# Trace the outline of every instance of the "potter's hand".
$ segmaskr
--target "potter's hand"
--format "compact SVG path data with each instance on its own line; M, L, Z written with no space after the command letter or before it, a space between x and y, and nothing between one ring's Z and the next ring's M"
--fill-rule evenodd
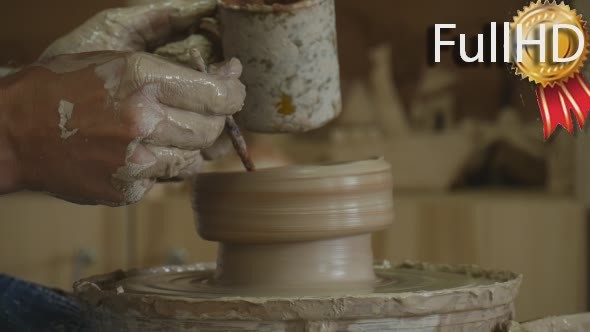
M0 154L0 171L12 162L15 166L3 174L14 173L16 190L23 189L45 191L77 203L121 205L138 201L151 187L155 180L193 173L196 164L201 158L199 151L213 144L224 128L225 117L241 109L245 96L245 89L238 79L242 69L240 62L234 59L212 74L201 73L145 53L107 52L88 53L58 56L27 68L0 81L0 134L0 152L4 151L4 163Z
M57 55L107 50L122 51L146 51L148 48L161 45L176 32L181 31L198 21L199 18L213 13L216 6L216 0L170 0L162 1L149 5L111 9L100 12L76 29L53 43L43 54L40 58L48 58Z

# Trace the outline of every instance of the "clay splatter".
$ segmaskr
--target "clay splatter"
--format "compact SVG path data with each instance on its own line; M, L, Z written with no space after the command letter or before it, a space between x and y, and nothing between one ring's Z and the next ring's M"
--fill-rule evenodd
M68 122L71 118L73 113L74 104L64 100L60 100L58 109L59 117L59 126L61 133L60 137L65 140L74 135L78 132L78 129L68 130L66 127Z

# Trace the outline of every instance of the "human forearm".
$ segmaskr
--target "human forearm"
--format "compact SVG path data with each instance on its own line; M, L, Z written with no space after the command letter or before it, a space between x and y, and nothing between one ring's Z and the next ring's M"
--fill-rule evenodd
M200 150L210 147L216 140L223 129L225 118L241 109L245 96L245 88L238 79L242 68L240 62L235 59L220 67L217 72L204 73L172 63L150 54L138 52L106 52L99 52L58 56L32 65L12 76L0 80L0 194L24 189L45 192L76 203L92 204L121 205L133 203L141 199L157 180L192 174L197 170L201 160Z
M242 67L237 59L228 63L218 72L200 73L192 68L177 65L143 52L175 38L176 33L184 34L203 17L214 13L216 0L170 0L150 5L108 10L100 13L50 46L37 62L14 75L0 80L0 194L22 190L43 191L76 203L118 205L133 203L140 199L158 179L193 175L202 159L200 151L210 148L223 129L225 119L242 108L246 90L239 80Z

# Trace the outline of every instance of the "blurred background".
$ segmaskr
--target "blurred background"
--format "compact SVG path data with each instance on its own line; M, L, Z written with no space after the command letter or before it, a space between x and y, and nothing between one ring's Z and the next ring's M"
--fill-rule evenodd
M510 21L526 1L500 0L489 2L458 0L436 1L336 0L344 107L342 117L322 130L298 135L248 135L256 163L269 166L290 163L308 163L355 159L381 155L392 163L394 172L396 220L390 229L375 235L375 257L397 262L408 259L451 264L474 264L519 272L525 277L517 303L517 319L522 320L588 311L588 211L590 200L589 154L590 138L582 131L574 138L561 130L545 144L533 86L516 78L507 65L457 66L445 51L443 64L429 67L427 57L427 29L437 23L457 23L456 33L481 34L486 23ZM67 290L80 277L126 268L215 261L216 246L197 237L190 205L188 184L160 185L141 203L127 208L85 207L66 203L42 194L22 193L0 197L0 272ZM74 28L101 9L124 5L134 1L115 0L5 1L0 16L0 67L15 68L32 62L55 39ZM205 166L210 170L239 168L238 160L231 158ZM578 1L574 6L590 17L590 2Z

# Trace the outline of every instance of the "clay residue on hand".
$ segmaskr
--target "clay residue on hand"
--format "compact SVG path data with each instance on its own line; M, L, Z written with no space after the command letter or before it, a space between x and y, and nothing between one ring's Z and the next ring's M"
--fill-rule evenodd
M304 2L301 0L225 0L224 2L227 4L233 4L241 6L252 5L269 5L280 4L284 5L297 3L300 2Z
M71 142L82 143L83 147L59 144L50 148L58 155L78 154L80 158L72 161L69 173L62 170L58 159L51 160L55 177L48 171L45 176L52 179L40 189L71 201L87 204L102 204L116 206L137 202L148 192L156 180L193 175L202 161L200 150L211 147L222 132L226 117L239 111L244 104L245 86L238 80L243 67L236 58L208 73L167 61L161 57L141 52L114 52L106 51L57 56L41 60L26 70L43 73L43 84L55 84L56 88L44 93L53 93L57 91L57 95L48 95L47 100L56 100L40 110L26 108L24 112L34 112L33 116L46 117L47 133L29 132L26 136L40 140L56 138L60 142L67 139ZM89 178L96 182L85 187L94 189L84 192L76 183ZM21 130L40 130L33 125ZM39 154L36 150L31 150L31 159ZM95 162L90 170L87 165L89 159ZM72 187L64 187L61 182L68 182ZM70 139L75 134L78 139ZM103 148L108 143L109 149ZM201 67L206 67L203 61Z
M265 11L284 12L288 12L295 9L309 7L317 4L319 0L220 0L220 4L225 7L239 10L241 9L245 10L258 11L256 10Z
M121 54L114 52L106 53L108 52L94 52L96 53L91 53L67 55L60 55L47 59L41 59L30 66L38 66L49 70L54 73L61 74L75 72L85 68L99 66L110 62L119 58Z
M166 58L172 61L183 64L190 65L191 58L190 49L197 49L202 57L206 64L218 62L222 59L215 49L213 44L207 37L200 35L192 35L184 40L167 44L159 48L155 52L155 54Z
M79 129L73 129L71 130L67 129L67 122L71 119L73 112L74 104L64 100L60 100L58 109L59 117L59 126L61 133L60 137L65 140L77 133Z
M140 6L121 8L115 8L102 11L68 34L58 39L45 50L40 58L49 58L61 54L72 54L104 50L125 51L143 51L150 47L160 44L169 38L171 34L179 32L191 26L202 17L208 16L214 13L216 6L216 0L168 0Z
M119 87L125 66L125 60L122 58L117 58L113 60L102 64L96 65L95 70L96 75L104 81L104 87L108 92L110 97L114 98L119 88Z

